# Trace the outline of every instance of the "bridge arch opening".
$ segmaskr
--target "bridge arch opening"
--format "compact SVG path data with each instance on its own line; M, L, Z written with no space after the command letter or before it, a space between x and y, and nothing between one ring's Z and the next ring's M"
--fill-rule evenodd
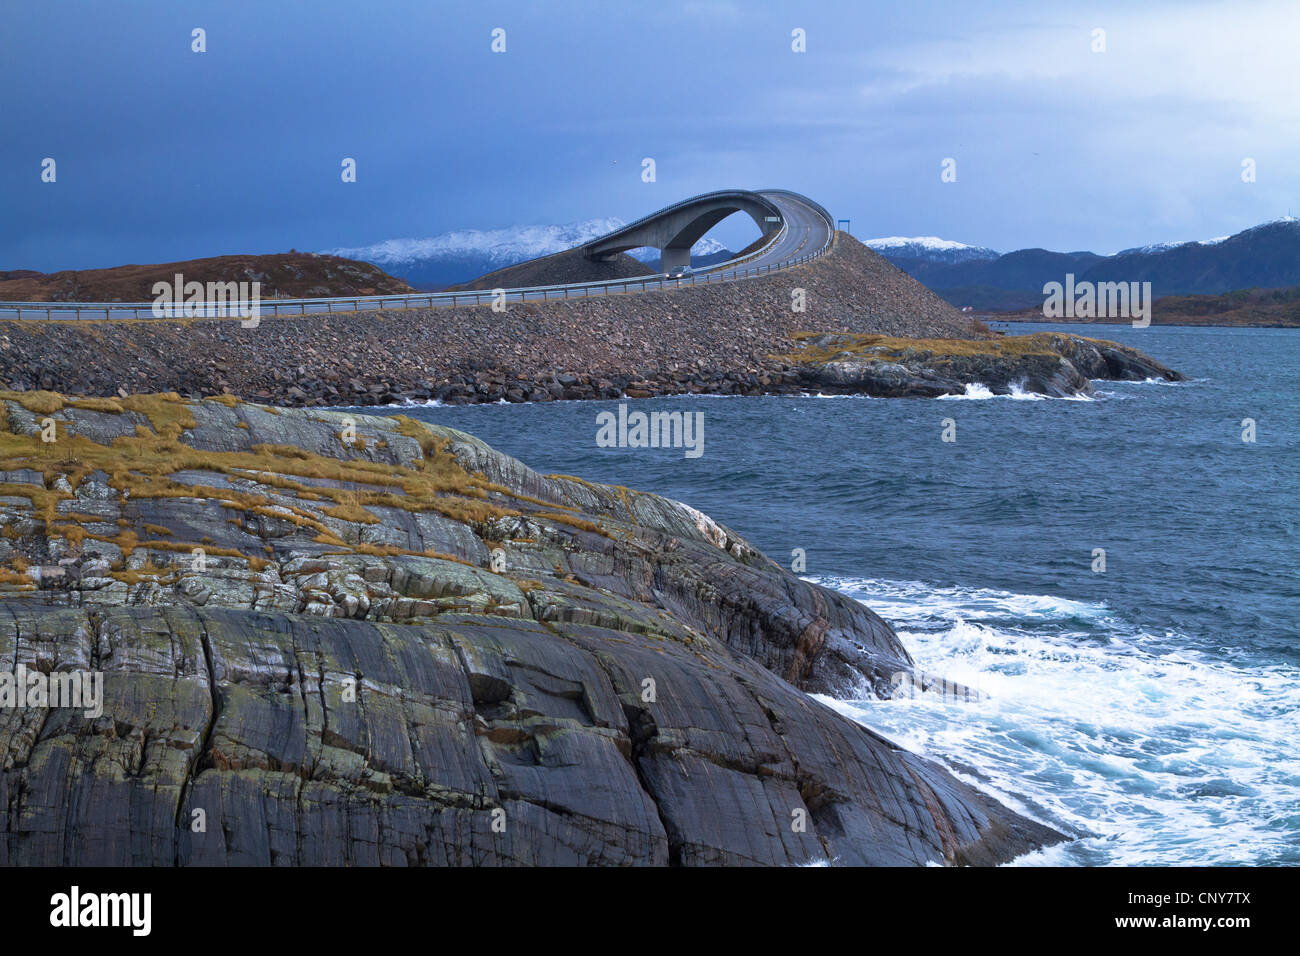
M753 216L736 214L745 211L738 208L723 208L708 213L695 220L670 239L662 251L662 260L666 269L679 263L670 260L681 258L681 265L690 266L692 249L703 240L712 236L721 245L734 252L752 245L754 240L767 236L771 230L764 228L764 224L755 220ZM720 241L720 235L740 235L744 241L731 240L731 244ZM752 227L747 230L742 229L746 222Z
M766 237L751 217L732 213L723 218L690 243L690 264L698 268L711 266L752 250ZM628 251L634 258L654 266L660 264L662 259L662 250L655 246L643 246ZM679 237L683 243L692 236Z
M607 259L618 253L644 247L652 247L660 251L662 269L668 271L691 264L691 248L717 225L737 213L744 213L753 221L763 238L781 229L782 221L779 208L765 196L742 190L730 190L707 194L671 206L590 243L585 247L588 258Z

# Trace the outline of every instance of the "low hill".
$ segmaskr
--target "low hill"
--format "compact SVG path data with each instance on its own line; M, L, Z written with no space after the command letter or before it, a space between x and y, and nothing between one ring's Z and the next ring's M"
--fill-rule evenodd
M1195 325L1200 324L1255 326L1300 327L1300 286L1276 289L1258 289L1240 290L1221 295L1170 296L1156 301L1153 308L1153 319L1158 318L1162 323Z
M368 263L313 253L289 253L262 255L231 255L160 264L128 265L100 269L60 271L46 274L23 269L0 274L0 301L118 302L146 302L154 299L153 287L158 281L172 283L179 272L186 282L261 282L261 298L305 298L331 296L394 294L412 291L409 285Z
M1154 301L1152 308L1152 325L1186 325L1300 328L1300 285L1285 288L1238 290L1220 295L1165 296ZM1032 307L1015 312L988 313L983 317L997 321L1040 322L1044 321L1041 308ZM1083 320L1053 319L1053 322L1093 322L1101 324L1128 324L1129 318Z

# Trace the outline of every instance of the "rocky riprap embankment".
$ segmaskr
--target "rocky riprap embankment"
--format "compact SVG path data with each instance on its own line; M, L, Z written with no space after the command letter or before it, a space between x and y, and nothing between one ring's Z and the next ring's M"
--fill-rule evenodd
M740 282L564 301L512 303L500 314L485 305L383 312L263 318L258 328L242 328L237 320L43 321L0 321L0 386L102 396L160 390L196 397L229 392L250 399L294 406L390 404L405 398L456 402L598 397L695 391L728 394L757 394L790 385L768 356L790 350L790 335L801 330L960 338L978 336L970 322L946 303L850 237L841 235L827 256L787 271ZM793 290L803 289L804 312L793 311Z
M883 693L912 663L887 624L857 603L792 576L727 529L683 504L619 487L538 474L465 434L404 419L279 410L222 399L188 403L173 395L74 400L47 393L4 394L0 497L0 656L4 671L103 672L103 715L65 708L0 706L0 864L584 864L995 863L1062 838L809 698L804 692Z

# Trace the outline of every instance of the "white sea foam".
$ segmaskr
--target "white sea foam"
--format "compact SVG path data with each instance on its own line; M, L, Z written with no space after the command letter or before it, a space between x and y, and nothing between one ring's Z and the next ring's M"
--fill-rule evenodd
M1008 393L998 395L981 383L967 383L964 393L938 396L938 400L976 400L1005 399L1015 401L1043 401L1056 400L1090 402L1095 400L1092 396L1081 394L1062 396L1049 396L1025 390L1021 384L1010 384Z
M1177 387L1185 387L1206 381L1206 379L1189 379L1181 381L1172 381L1159 377L1149 377L1141 380L1097 379L1092 381L1103 382L1108 385L1155 385Z
M1025 391L1021 386L1017 384L1010 385L1010 393L1009 397L1015 400L1038 401L1043 401L1047 399L1047 396L1037 393Z
M959 776L1025 812L1079 838L1066 847L1022 857L1021 865L1084 863L1187 865L1298 862L1291 840L1300 799L1300 674L1294 666L1245 666L1181 648L1178 635L1149 634L1114 615L1104 604L984 589L930 588L921 583L829 578L815 580L857 598L890 621L922 670L976 687L986 696L976 702L957 703L927 693L898 701L824 701L909 748L944 762Z
M939 400L982 400L991 399L996 397L993 392L984 385L980 383L968 383L965 387L964 393L960 394L938 396Z
M952 587L944 588L917 581L899 581L823 576L808 580L847 594L868 605L872 610L899 626L923 620L953 622L972 617L981 620L1043 620L1092 619L1110 613L1105 602L1084 602L1055 596L1022 594L994 589Z
M862 394L851 394L799 393L798 397L824 399L849 399L872 400L873 396Z

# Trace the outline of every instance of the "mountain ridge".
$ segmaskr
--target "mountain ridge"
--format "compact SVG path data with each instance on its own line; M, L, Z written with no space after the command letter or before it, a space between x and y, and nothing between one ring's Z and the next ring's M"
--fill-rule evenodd
M491 230L455 230L429 237L389 239L363 246L340 248L323 253L370 263L422 290L432 290L470 282L484 275L531 260L569 250L621 227L627 223L616 217L602 217L550 225L523 225ZM693 258L701 260L698 264L710 264L730 257L726 246L705 236L691 248ZM640 249L628 253L635 259L657 270L659 258L658 249Z
M1183 242L1147 244L1104 256L1090 251L1058 252L1039 248L1021 249L989 257L981 253L993 251L935 237L894 237L866 242L884 257L954 305L994 311L1022 310L1042 305L1044 283L1063 280L1069 272L1079 281L1100 282L1152 282L1152 295L1215 295L1242 289L1267 289L1300 285L1300 218L1285 216L1244 229L1229 236Z

